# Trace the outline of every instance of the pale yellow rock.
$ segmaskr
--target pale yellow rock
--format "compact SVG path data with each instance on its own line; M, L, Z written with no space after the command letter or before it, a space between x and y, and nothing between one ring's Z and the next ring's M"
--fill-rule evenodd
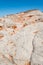
M33 47L32 42L35 35L36 34L41 30L43 30L43 13L38 10L33 10L31 11L25 12L13 15L9 15L2 18L0 18L0 65L29 65L31 61L30 60L32 53Z

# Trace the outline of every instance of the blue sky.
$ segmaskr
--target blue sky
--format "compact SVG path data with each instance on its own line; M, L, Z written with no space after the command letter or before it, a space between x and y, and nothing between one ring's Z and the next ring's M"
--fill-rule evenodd
M13 14L25 11L33 9L38 9L42 11L43 11L43 0L0 0L0 17L4 16L8 14Z

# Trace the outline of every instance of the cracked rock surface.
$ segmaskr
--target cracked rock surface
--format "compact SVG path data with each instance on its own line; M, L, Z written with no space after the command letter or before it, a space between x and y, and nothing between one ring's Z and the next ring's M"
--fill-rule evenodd
M39 32L34 36L33 43L33 52L31 58L31 65L43 65L43 30Z
M35 35L42 30L43 30L43 13L41 11L37 10L30 10L32 11L23 12L18 14L14 14L5 16L2 18L0 18L0 65L29 65L30 64L30 60L32 63L33 61L31 61L31 57L31 55L33 60L34 57L35 59L34 55L32 56L32 53L33 49L33 45L36 49L37 44L35 44L35 47L32 43L32 42L34 38ZM37 50L37 51L41 51L39 50L41 49ZM43 55L42 52L41 54Z

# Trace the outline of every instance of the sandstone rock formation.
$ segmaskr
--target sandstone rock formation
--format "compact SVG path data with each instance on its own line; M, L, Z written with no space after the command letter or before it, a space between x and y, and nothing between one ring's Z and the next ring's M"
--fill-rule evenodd
M0 65L29 65L30 60L32 53L33 47L32 42L35 35L37 33L42 30L43 30L43 12L42 12L38 10L32 10L24 12L18 14L14 14L5 16L2 18L0 18Z

